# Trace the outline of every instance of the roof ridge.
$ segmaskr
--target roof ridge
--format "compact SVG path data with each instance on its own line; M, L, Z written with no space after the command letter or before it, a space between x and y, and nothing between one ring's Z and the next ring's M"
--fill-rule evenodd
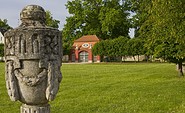
M100 39L95 35L85 35L81 37L74 41L75 42L86 42L99 41Z

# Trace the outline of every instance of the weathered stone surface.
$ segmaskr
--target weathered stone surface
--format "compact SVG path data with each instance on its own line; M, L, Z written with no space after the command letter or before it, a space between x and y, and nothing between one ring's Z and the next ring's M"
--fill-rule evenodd
M50 106L49 105L37 106L27 105L25 104L21 106L21 113L50 113Z
M35 5L31 5L24 7L20 15L22 22L22 24L18 27L5 33L5 52L6 72L5 77L6 75L6 86L11 100L14 101L18 100L25 104L26 108L31 109L31 105L35 107L33 109L38 109L34 106L40 106L47 105L49 100L50 101L54 100L59 88L59 84L62 78L62 75L60 71L62 55L61 47L61 33L57 29L46 27L45 23L46 19L46 14L43 8L39 6ZM39 110L35 113L46 113L44 112L39 112ZM25 113L23 109L24 107L20 109ZM31 112L25 112L28 113L33 113Z

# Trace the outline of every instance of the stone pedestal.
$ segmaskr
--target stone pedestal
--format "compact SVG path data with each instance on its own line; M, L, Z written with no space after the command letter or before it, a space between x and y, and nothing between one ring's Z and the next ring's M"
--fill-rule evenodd
M44 106L45 105L41 106L37 105L38 106L34 106L23 104L25 105L22 105L20 109L21 109L21 113L50 113L50 106L48 105L46 105Z
M18 100L24 104L21 107L21 113L50 113L50 108L47 102L54 100L55 97L59 89L59 86L62 79L62 75L60 71L61 64L62 58L61 33L56 29L49 27L45 26L46 18L46 14L43 8L39 6L35 5L29 5L24 8L20 14L22 22L20 26L5 33L5 55L6 71L5 75L6 81L6 86L11 100L14 101Z

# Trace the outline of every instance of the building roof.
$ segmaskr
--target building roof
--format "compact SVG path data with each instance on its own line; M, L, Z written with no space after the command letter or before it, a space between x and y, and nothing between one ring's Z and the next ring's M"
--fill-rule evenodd
M82 37L74 41L75 42L98 42L100 39L95 35L85 35L87 36L82 36Z

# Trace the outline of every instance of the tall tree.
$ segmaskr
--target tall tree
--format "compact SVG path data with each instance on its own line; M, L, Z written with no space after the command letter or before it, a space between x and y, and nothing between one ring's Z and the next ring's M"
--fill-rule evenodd
M141 27L146 26L150 23L151 23L149 31L143 30L141 33L146 34L147 40L147 41L146 45L150 48L152 48L155 56L165 56L165 60L166 59L171 62L178 64L179 70L179 75L183 76L182 63L184 60L185 62L185 31L185 14L184 16L185 8L185 1L183 0L167 0L169 1L163 0L152 0L152 6L150 10L148 11L149 15L149 16L146 21L145 21Z
M123 0L106 0L108 1L104 2L104 6L102 7L100 11L99 18L101 25L101 30L105 37L110 39L117 38L120 36L124 36L127 37L128 35L130 25L129 20L128 18L129 14L127 11L127 7L125 5L123 1L122 5L120 2Z
M145 38L146 35L141 33L144 33L139 31L145 30L148 31L149 28L150 30L150 24L149 22L146 26L146 23L144 27L143 24L144 23L145 23L150 15L149 13L148 13L152 6L152 0L126 0L126 3L129 8L128 10L131 11L131 12L133 15L131 19L131 24L134 29L135 27L135 37Z
M116 38L120 36L128 36L129 29L130 25L127 16L128 18L129 13L127 12L123 2L122 4L119 2L123 0L70 0L66 5L68 11L71 16L66 19L66 23L67 22L64 26L63 33L64 40L70 40L70 42L84 35L91 34L95 34L102 39L109 39ZM70 45L72 44L67 44Z

